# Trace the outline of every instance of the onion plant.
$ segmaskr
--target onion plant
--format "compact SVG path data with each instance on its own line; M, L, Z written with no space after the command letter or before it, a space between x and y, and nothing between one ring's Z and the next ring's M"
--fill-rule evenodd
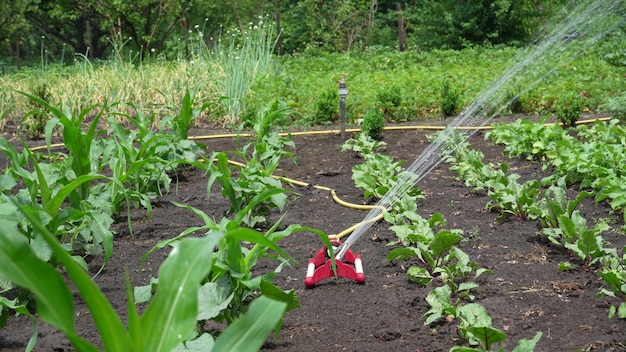
M223 97L220 101L225 105L227 113L226 123L232 125L239 123L244 106L244 100L257 78L266 74L272 62L272 54L275 44L275 40L272 35L273 31L273 26L261 17L257 24L250 23L246 31L242 33L238 30L229 31L216 42L214 50L208 52L209 58L217 61L223 70L219 85Z

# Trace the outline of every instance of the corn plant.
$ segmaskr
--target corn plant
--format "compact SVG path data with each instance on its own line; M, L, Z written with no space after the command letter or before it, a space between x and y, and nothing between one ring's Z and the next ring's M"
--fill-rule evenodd
M199 107L195 107L197 91L191 91L187 89L183 98L180 104L180 108L178 114L176 115L164 118L161 124L171 127L171 128L178 140L187 140L190 128L192 127L194 122L204 110L210 107L210 103L204 103Z
M241 229L223 233L217 233L201 238L188 238L179 242L159 269L161 284L152 301L140 317L129 289L128 300L128 330L124 327L120 318L104 295L86 273L70 256L52 233L47 230L34 210L26 206L19 208L41 234L56 256L90 310L105 350L112 351L170 351L177 347L194 327L198 308L198 290L202 279L212 269L214 247L222 238L257 238L262 236L252 230ZM4 263L0 268L0 274L33 293L37 303L37 311L41 319L54 326L65 334L77 351L98 351L97 347L78 335L74 325L74 311L72 293L59 272L36 255L25 238L10 221L1 220L3 229L0 233L0 257ZM254 351L259 349L270 330L281 320L286 304L267 298L261 298L251 304L248 314L225 330L212 347L212 351L228 351L233 350ZM210 346L214 340L205 338Z
M79 113L74 113L65 105L62 110L50 104L44 100L36 96L26 93L22 93L34 101L40 104L54 116L47 124L45 136L47 144L49 147L52 132L55 125L60 124L63 128L63 142L70 152L71 164L75 177L91 174L90 173L97 170L99 166L96 164L92 164L91 151L91 147L96 135L99 121L105 109L98 105L93 105L80 111ZM82 201L87 199L91 186L91 181L81 183L79 187L70 194L70 201L73 207L79 209ZM81 130L84 119L88 116L97 108L102 108L95 114L86 131Z
M113 235L108 227L113 221L109 213L104 209L93 210L90 196L78 204L79 208L71 205L63 207L65 202L83 184L97 180L117 182L105 176L93 173L82 175L71 180L66 179L67 169L63 163L44 164L39 162L27 145L23 144L23 153L18 153L14 147L4 139L0 139L0 150L8 156L11 161L11 167L5 170L5 183L18 178L26 185L25 189L18 190L15 199L19 200L21 204L31 206L39 212L46 227L57 236L67 241L67 245L75 254L84 255L105 253L105 264L112 254L112 241ZM52 253L43 245L43 240L37 231L31 231L30 224L21 217L17 216L18 224L43 260L52 260ZM26 170L28 160L32 163L33 173ZM82 262L82 258L78 255L75 259Z
M296 309L300 306L294 290L281 290L272 283L275 273L280 271L282 267L292 260L277 244L279 240L295 232L304 231L320 233L316 230L292 224L282 231L277 231L280 220L262 236L232 237L223 238L217 244L212 267L203 280L199 294L200 309L197 314L198 326L202 327L207 319L232 324L242 314L249 310L248 302L258 296L266 296L286 304L286 310ZM250 204L231 219L223 218L217 223L199 209L177 203L175 205L190 210L204 221L204 225L187 229L174 238L161 242L145 255L144 259L157 249L176 244L184 238L194 233L203 232L210 238L214 233L242 229L245 214L255 207L255 203L260 203L280 190L270 189L256 196ZM260 258L268 258L278 261L278 266L274 272L255 275L254 269ZM153 289L161 285L160 280L155 280L148 286L136 288L136 293L141 301L149 300Z
M216 180L222 188L222 195L230 201L230 214L236 214L248 206L255 197L270 189L280 190L280 192L274 192L271 197L255 204L255 207L245 214L245 223L250 227L266 222L266 217L271 209L283 210L287 202L287 190L283 188L281 181L272 175L279 165L282 158L287 156L294 160L293 154L287 148L294 148L294 144L289 138L280 136L277 132L272 132L271 128L274 122L286 116L290 112L282 103L275 101L270 106L263 109L258 114L254 129L256 135L255 140L243 146L242 151L235 151L236 155L244 160L244 164L236 165L230 162L226 153L222 152L216 154L207 161L207 170L211 173L208 183L208 193L206 197L210 197L210 189ZM239 176L234 178L233 168L237 168Z

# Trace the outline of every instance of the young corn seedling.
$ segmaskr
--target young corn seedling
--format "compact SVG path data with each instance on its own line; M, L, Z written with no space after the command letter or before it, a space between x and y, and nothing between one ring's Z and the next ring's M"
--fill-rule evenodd
M128 290L128 330L124 326L120 318L102 292L79 265L74 261L54 235L46 229L35 212L28 207L18 207L31 222L32 226L40 232L85 302L93 318L105 351L170 351L177 347L182 348L182 342L194 329L198 308L198 289L202 280L211 269L214 261L214 249L219 241L225 238L256 239L264 237L249 228L221 233L217 232L202 238L187 238L178 242L159 269L160 286L141 317ZM38 313L41 319L62 331L77 351L98 351L97 347L78 335L74 323L74 309L73 298L70 288L59 272L52 266L38 258L25 238L10 221L1 219L2 229L0 233L0 258L4 264L0 267L0 274L16 284L32 292L36 300ZM267 335L282 319L286 304L269 298L262 297L251 303L248 312L225 330L215 342L211 336L203 335L203 346L212 346L212 351L256 351L261 347Z
M217 243L213 266L202 281L199 294L200 308L197 315L198 327L204 326L204 321L211 320L232 324L240 316L249 310L248 302L256 297L265 296L286 304L286 311L300 307L294 289L285 291L271 283L275 274L292 259L276 244L279 240L295 232L306 231L320 233L316 230L291 224L285 230L277 231L279 221L262 236L256 236L224 238ZM218 224L199 209L176 203L176 205L188 209L203 219L205 225L187 229L175 238L161 242L145 255L144 259L155 250L175 244L191 234L202 232L208 237L224 231L238 231L243 230L245 214L258 204L271 196L279 190L268 190L258 196L244 209L235 215L232 220L223 217ZM254 269L261 258L269 258L280 262L275 271L255 276ZM135 292L141 296L138 300L143 301L150 299L151 291L162 284L155 280L149 286L137 288Z
M66 106L62 110L52 105L36 96L21 92L23 94L38 103L51 112L54 117L47 123L45 136L48 147L50 145L51 135L56 124L60 124L63 128L63 142L70 152L71 167L76 177L87 175L98 170L100 166L96 163L92 164L91 151L92 144L96 136L99 132L97 130L99 121L106 109L100 105L96 105L83 109L80 113L74 114ZM88 198L92 182L88 181L80 184L77 189L72 191L70 195L70 202L74 208L80 209L80 203ZM88 116L97 108L101 108L90 123L86 132L81 129L84 120Z

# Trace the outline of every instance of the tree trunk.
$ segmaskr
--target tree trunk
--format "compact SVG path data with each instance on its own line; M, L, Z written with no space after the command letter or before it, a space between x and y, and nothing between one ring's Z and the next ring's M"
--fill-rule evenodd
M398 15L397 19L398 23L398 34L399 46L398 48L400 52L405 51L407 46L407 35L406 30L404 24L404 20L402 14L402 6L401 2L397 2L396 7Z

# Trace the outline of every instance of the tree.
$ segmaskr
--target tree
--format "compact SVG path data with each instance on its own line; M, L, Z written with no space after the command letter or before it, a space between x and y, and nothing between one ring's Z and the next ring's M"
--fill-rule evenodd
M38 0L2 0L0 3L0 54L4 54L15 55L16 63L19 69L20 63L20 46L32 26L24 15L29 11L35 8L38 4Z
M544 0L481 0L477 1L461 0L452 0L432 1L422 0L415 2L414 6L407 6L405 16L409 18L411 25L410 30L413 34L413 39L416 45L423 48L442 48L459 49L470 45L497 44L522 44L531 40L545 18L550 16L556 7L554 1Z

